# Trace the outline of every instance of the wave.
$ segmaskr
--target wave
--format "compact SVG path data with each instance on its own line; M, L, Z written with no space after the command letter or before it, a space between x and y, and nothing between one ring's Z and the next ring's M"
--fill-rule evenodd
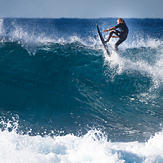
M49 51L55 50L54 46L55 47L60 46L65 50L63 53L72 53L68 49L64 48L69 46L73 48L80 47L92 50L90 53L92 55L104 55L104 66L109 66L109 69L104 71L107 76L107 72L111 70L113 72L117 72L110 75L110 72L108 75L112 76L112 78L117 74L121 74L125 72L134 71L138 71L143 75L147 75L149 78L152 77L154 87L158 87L158 85L162 85L162 81L163 77L161 72L162 66L162 55L163 51L162 44L162 40L152 38L148 37L144 39L137 36L134 40L130 39L128 41L124 42L120 49L119 54L116 53L111 49L112 56L109 58L105 53L105 51L101 52L100 50L104 50L99 39L97 36L97 32L95 31L92 32L93 36L89 35L86 37L79 34L70 33L68 36L64 31L62 35L58 34L58 30L54 29L53 33L49 34L43 27L39 25L38 21L35 25L33 22L33 27L30 27L23 23L19 20L10 20L10 26L8 30L6 26L8 21L1 19L0 24L1 45L2 47L7 43L14 43L19 45L27 51L29 55L34 55L40 52L40 50ZM111 40L110 44L113 48L115 42L114 40ZM38 25L41 32L36 31ZM150 88L151 91L154 88Z
M38 55L42 53L46 53L55 51L59 47L64 49L63 53L62 54L72 53L73 51L71 50L75 49L77 53L79 47L80 47L79 52L81 53L85 51L85 50L89 53L85 55L94 55L101 56L101 54L104 58L104 66L108 66L110 72L110 69L118 74L121 74L125 72L133 71L137 71L143 74L153 78L153 81L157 80L156 82L162 83L163 77L161 72L163 60L163 51L162 42L160 41L151 40L151 39L146 41L148 42L144 42L144 47L142 43L139 44L141 45L132 45L130 44L126 46L126 45L120 49L119 53L117 53L111 48L110 50L112 55L110 57L106 54L104 49L103 48L99 39L89 38L88 39L90 44L89 44L80 38L76 36L71 36L65 40L61 38L57 40L50 40L49 38L45 38L40 36L39 38L35 38L35 40L27 39L26 36L23 42L20 38L21 41L15 40L17 41L6 40L1 42L2 47L7 46L12 44L15 48L16 49L18 44L21 48L27 50L27 51L29 55L33 55L37 54ZM113 47L113 41L109 44Z
M159 124L161 123L161 118L158 112L161 113L162 101L162 60L160 55L156 55L154 60L149 61L152 51L147 48L140 49L136 49L140 56L149 52L150 54L144 58L135 57L132 54L135 49L130 49L122 50L118 53L113 51L110 58L104 53L102 46L92 48L77 42L63 44L55 43L36 47L35 55L30 55L24 46L22 47L19 43L10 43L1 48L2 55L5 49L5 54L1 56L1 77L0 82L3 87L0 87L1 92L7 92L1 97L0 106L4 111L9 110L18 113L27 123L26 127L30 127L34 129L33 134L37 133L38 128L47 127L51 129L55 126L56 130L64 130L75 134L81 131L85 133L89 128L93 127L97 128L101 127L104 131L109 132L111 127L112 133L119 131L118 136L122 135L130 140L137 133L136 139L143 139L160 130ZM143 127L141 128L135 124L136 119L135 114L140 117L139 123ZM146 114L149 116L145 117L150 120L150 116L156 123L142 120ZM71 125L70 129L65 120L59 121L65 119L65 115ZM132 128L135 132L131 133L127 131ZM113 134L111 139L117 139ZM28 124L27 122L29 118L31 122ZM21 131L26 132L22 127ZM54 115L57 115L61 118L58 118ZM158 53L157 49L153 49ZM126 121L130 118L130 122Z
M96 26L96 20L84 20L66 20L8 19L0 19L0 109L1 109L0 116L0 137L3 143L0 147L3 152L1 158L0 162L14 160L37 162L70 162L155 162L161 162L163 158L161 151L162 129L163 77L162 73L163 65L163 47L161 35L153 36L153 28L147 31L149 36L144 38L135 36L142 26L136 28L136 32L131 33L130 37L119 47L119 53L115 52L113 48L116 40L111 40L109 49L111 53L111 58L106 54L97 35ZM106 22L98 20L104 28ZM26 159L22 158L25 152Z

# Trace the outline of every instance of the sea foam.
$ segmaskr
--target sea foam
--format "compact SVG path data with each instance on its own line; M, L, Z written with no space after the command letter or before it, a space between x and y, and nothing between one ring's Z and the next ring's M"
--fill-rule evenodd
M14 163L25 162L49 162L62 163L60 162L69 163L97 163L101 162L106 163L110 162L111 163L136 162L152 163L153 162L163 162L163 132L157 133L146 142L115 142L107 141L103 133L94 130L90 130L86 135L82 136L74 136L73 134L69 134L64 136L56 136L52 137L48 136L42 137L38 135L37 136L21 135L15 132L14 130L10 132L6 130L4 131L0 131L0 137L1 141L0 150L0 162L10 162Z

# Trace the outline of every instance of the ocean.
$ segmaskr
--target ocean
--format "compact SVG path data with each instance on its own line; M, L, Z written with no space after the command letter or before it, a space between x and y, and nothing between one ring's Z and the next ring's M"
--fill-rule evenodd
M7 163L103 163L163 163L163 34L163 19L125 19L127 25L129 29L128 39L119 46L119 51L115 53L114 46L116 39L111 39L109 49L111 57L107 55L101 43L97 33L96 24L98 24L101 31L107 29L116 25L116 18L84 19L70 19L66 18L56 19L45 19L5 18L0 20L0 141L0 163ZM103 33L105 40L109 33Z

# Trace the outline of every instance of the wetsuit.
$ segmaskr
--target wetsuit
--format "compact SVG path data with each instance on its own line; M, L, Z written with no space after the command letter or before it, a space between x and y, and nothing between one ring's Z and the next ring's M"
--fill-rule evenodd
M115 45L115 49L118 50L118 46L124 41L126 40L128 33L128 28L125 23L120 23L115 26L115 27L120 29L120 31L116 30L113 31L113 33L119 37L119 39L116 43Z

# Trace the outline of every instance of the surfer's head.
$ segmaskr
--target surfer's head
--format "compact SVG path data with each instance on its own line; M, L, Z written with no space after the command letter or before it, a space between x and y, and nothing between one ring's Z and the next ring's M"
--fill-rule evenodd
M120 18L117 19L117 24L121 23L125 23L124 19Z

